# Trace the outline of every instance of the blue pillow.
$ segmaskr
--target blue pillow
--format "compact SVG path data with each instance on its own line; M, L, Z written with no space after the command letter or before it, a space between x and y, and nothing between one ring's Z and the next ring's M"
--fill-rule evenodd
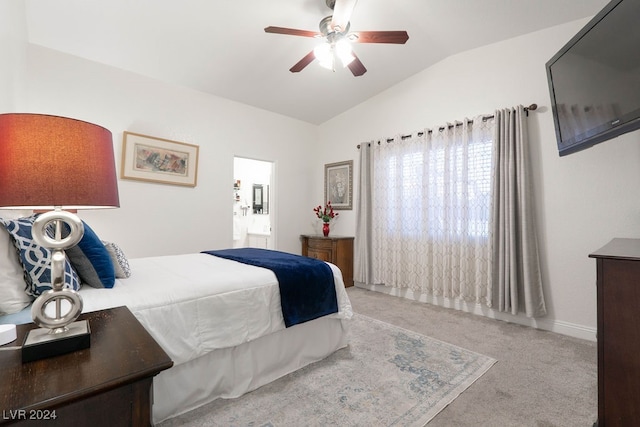
M77 272L82 282L92 287L101 288L112 288L115 283L115 269L109 253L102 242L93 230L83 221L84 229L84 235L77 245L65 251L70 262ZM68 226L65 225L68 231Z
M33 223L38 216L34 215L29 217L10 220L8 219L0 219L11 236L14 244L19 253L24 272L24 276L27 286L25 290L27 294L37 297L43 292L52 289L51 282L51 269L50 265L51 257L51 251L47 248L38 245L32 238L32 231ZM65 262L65 278L64 276L65 287L78 291L80 288L80 279L67 258Z

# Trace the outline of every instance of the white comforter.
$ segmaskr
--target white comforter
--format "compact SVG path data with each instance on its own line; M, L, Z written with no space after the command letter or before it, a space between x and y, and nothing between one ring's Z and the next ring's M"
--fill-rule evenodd
M280 303L279 287L274 273L268 269L252 266L206 254L179 255L131 259L130 264L133 273L129 279L117 280L113 289L98 289L84 286L81 291L84 302L83 313L117 306L126 305L173 360L175 365L189 361L216 349L232 347L285 328ZM329 264L334 273L339 312L330 316L351 319L352 311L340 271L335 265Z

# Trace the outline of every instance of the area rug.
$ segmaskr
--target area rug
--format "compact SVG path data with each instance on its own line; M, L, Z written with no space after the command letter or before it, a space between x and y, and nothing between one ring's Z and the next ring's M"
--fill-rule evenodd
M249 426L262 427L315 426L393 426L422 427L486 372L497 361L492 358L355 313L352 323L350 344L327 358L308 366L236 399L220 399L188 413L163 422L160 426Z

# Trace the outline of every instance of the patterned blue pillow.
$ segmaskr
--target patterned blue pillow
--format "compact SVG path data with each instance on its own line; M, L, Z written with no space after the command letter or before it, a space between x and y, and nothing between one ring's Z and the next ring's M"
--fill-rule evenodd
M35 297L52 288L51 283L51 269L50 265L51 257L51 251L47 248L40 246L33 240L31 232L34 220L38 217L34 214L33 216L11 220L5 219L0 219L11 236L14 244L19 253L21 262L24 270L24 276L27 284L26 293ZM77 274L67 259L65 262L65 288L70 288L74 290L80 290L80 282Z
M102 241L109 254L111 258L115 270L116 278L129 278L131 275L131 270L128 259L123 251L117 244L110 242Z

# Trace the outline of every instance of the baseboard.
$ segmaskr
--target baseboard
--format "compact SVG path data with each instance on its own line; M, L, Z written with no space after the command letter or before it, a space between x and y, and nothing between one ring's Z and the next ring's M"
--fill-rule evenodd
M581 339L592 341L596 342L596 329L594 328L568 322L551 319L538 319L504 313L477 304L441 297L430 296L407 289L394 288L382 285L371 285L355 282L356 287L386 294L405 298L446 308L450 308L494 319L531 327Z

